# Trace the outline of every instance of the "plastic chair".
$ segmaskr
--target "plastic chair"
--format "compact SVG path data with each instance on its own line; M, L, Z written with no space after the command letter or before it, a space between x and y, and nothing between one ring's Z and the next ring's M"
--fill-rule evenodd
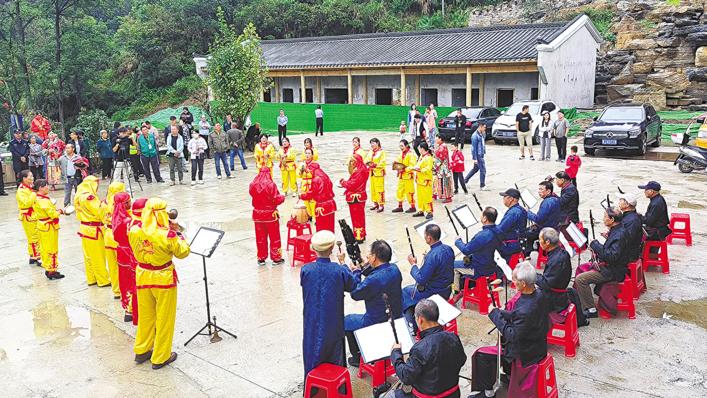
M576 349L580 344L577 323L577 319L576 308L574 304L570 304L567 309L567 315L564 323L561 324L553 323L547 335L547 344L559 345L564 347L564 352L566 357L574 357L576 354ZM562 332L562 336L557 336L552 333L557 331L558 332Z
M555 371L554 362L552 355L548 353L545 359L539 363L537 389L537 398L558 398L558 390Z
M305 234L305 229L307 232L307 234L312 235L312 231L310 223L306 223L302 224L296 222L295 218L291 218L287 223L288 230L287 235L287 244L286 251L290 251L290 247L294 247L294 238L301 235ZM294 235L291 233L294 232Z
M663 274L670 274L670 268L668 254L668 246L666 241L645 241L642 257L643 270L648 271L651 266L661 267ZM658 248L657 258L651 258L650 248Z
M673 244L673 239L680 239L685 240L687 246L692 246L692 239L691 230L690 215L685 213L672 213L670 220L670 228L673 232L666 238L667 244Z
M635 261L628 264L630 275L633 285L633 294L635 300L639 299L641 294L647 290L641 259Z
M618 283L619 289L617 308L617 311L626 311L629 319L635 319L635 307L633 291L633 281L627 276L622 283ZM613 316L599 305L599 314L602 319L609 319Z
M479 308L479 313L482 315L488 315L488 308L491 303L490 292L488 288L488 281L497 279L495 274L494 274L488 277L479 277L473 281L471 278L465 278L462 301L462 308L466 308L466 304L477 304ZM498 293L493 293L497 303L499 298ZM475 286L471 287L470 284L475 281Z
M296 261L304 263L308 263L316 260L316 254L312 251L311 246L311 241L312 235L308 234L304 234L294 238L294 249L292 257L292 261L291 266L294 267Z
M364 372L372 376L372 387L374 388L383 384L386 382L387 377L395 374L395 369L389 359L380 360L369 363L363 362L363 358L361 355L359 365L358 378L363 378Z
M304 398L312 398L311 390L315 387L326 392L326 397L349 398L353 398L352 386L349 372L346 368L328 363L323 363L318 366L309 372L306 377ZM345 394L339 391L342 386L345 386Z

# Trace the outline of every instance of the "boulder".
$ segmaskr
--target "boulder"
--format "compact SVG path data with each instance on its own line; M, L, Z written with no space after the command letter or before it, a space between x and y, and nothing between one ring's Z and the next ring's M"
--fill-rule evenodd
M692 44L696 46L707 46L707 31L701 31L699 32L691 33L687 35L687 41Z
M678 45L679 45L681 39L677 37L673 36L671 36L667 37L659 38L655 40L656 44L660 47L674 47Z
M619 30L619 32L616 36L616 41L615 48L620 49L629 49L628 45L633 41L638 40L645 38L645 33L637 30Z
M663 110L667 109L665 91L659 90L642 89L633 94L633 101L637 102L648 103L654 106L655 110Z
M652 61L638 62L633 64L632 68L632 72L635 74L647 74L653 71L653 61L651 60Z
M648 75L646 81L647 88L662 89L666 93L677 93L686 90L690 84L685 74L677 71L664 71Z
M633 63L629 62L624 67L611 81L611 85L622 85L629 84L633 83L632 64Z
M628 84L626 85L611 85L607 86L607 94L609 101L615 101L631 97L638 90L644 86L640 84Z
M707 46L698 47L695 53L695 66L700 67L707 67Z
M693 33L703 32L707 31L707 27L703 24L697 24L695 25L688 26L682 27L677 27L673 29L673 35L678 36L686 36Z
M707 67L702 67L698 68L689 68L687 71L687 76L689 81L692 82L707 82Z
M649 49L657 47L657 42L653 39L633 39L625 44L624 48L632 50L642 50Z

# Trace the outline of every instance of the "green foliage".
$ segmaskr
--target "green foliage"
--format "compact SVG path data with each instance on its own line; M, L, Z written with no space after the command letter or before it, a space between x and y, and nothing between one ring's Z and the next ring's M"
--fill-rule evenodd
M615 13L610 9L596 9L588 8L580 12L587 15L592 21L594 25L601 34L604 40L611 42L615 42L616 38L615 34L611 30L611 26ZM580 13L576 13L578 14L571 16L572 18Z
M666 4L673 6L679 6L681 4L681 0L665 0Z
M215 113L220 116L230 113L237 120L245 120L246 117L256 105L263 91L270 86L271 82L267 76L268 70L262 55L262 49L260 45L260 39L253 24L248 24L240 36L226 22L221 9L219 9L220 30L213 43L208 61L209 79L209 85L213 90L218 103L214 107Z
M77 118L74 130L80 130L84 132L86 138L88 138L94 145L100 137L100 130L109 130L112 126L111 120L103 110L92 110L81 112Z
M198 91L203 85L202 79L195 75L191 75L177 80L172 86L150 90L139 91L140 96L136 99L128 106L121 109L112 114L113 120L130 120L140 118L153 112L157 109L169 106L179 105L191 98L192 94Z

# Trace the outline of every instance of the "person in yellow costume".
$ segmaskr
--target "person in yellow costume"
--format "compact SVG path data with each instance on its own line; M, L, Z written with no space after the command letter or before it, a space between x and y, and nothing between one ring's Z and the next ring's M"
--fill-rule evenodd
M276 151L274 146L268 140L267 136L263 133L260 137L260 142L256 145L254 150L254 154L256 165L257 170L259 170L263 167L266 167L270 169L271 177L273 176L273 162L276 156Z
M418 148L422 154L414 167L407 168L406 171L411 170L415 172L415 176L417 195L418 212L412 215L414 217L420 217L425 216L426 219L430 219L433 217L432 196L432 187L433 177L434 159L430 152L427 142L421 142Z
M297 178L296 153L287 137L283 137L282 143L282 147L279 149L277 157L279 160L279 167L281 171L282 179L282 193L286 196L291 192L295 198L297 195Z
M309 166L313 163L315 163L313 156L313 150L310 148L305 149L303 155L304 159L297 170L298 176L301 180L300 193L304 194L310 191L312 183L313 173ZM315 215L316 201L312 200L304 200L304 204L310 219L314 219Z
M368 153L365 161L370 170L370 197L374 205L369 210L375 210L379 213L384 211L385 199L385 177L386 155L385 151L382 150L380 141L376 138L370 140L371 149Z
M52 280L64 278L64 275L58 272L58 246L59 224L59 216L64 213L57 209L54 201L48 197L49 191L49 185L47 180L39 179L34 182L34 189L38 194L33 206L35 216L37 220L37 229L39 237L43 267L45 268L45 275L48 279Z
M101 212L104 229L105 256L108 267L113 295L115 299L120 299L121 295L119 283L119 268L117 260L117 254L118 244L113 237L112 225L112 214L114 206L114 195L120 192L125 192L125 186L122 182L114 181L109 185L107 195L105 200L101 202Z
M398 181L396 196L398 203L398 207L391 212L396 213L403 212L403 203L406 199L411 207L405 213L416 213L415 200L414 172L408 169L415 166L417 162L417 158L413 151L410 150L410 145L408 141L403 138L400 143L401 154L396 158L393 169L397 171ZM395 164L400 165L398 169L395 168Z
M366 150L361 147L360 142L360 138L355 136L352 140L352 157L356 154L360 155L362 159L366 160L366 154L367 156Z
M309 148L312 152L312 160L316 162L319 160L318 151L317 149L313 147L313 143L311 139L312 138L305 138L304 141L304 149L301 156L300 161L304 162L306 157L305 155L305 151Z
M27 245L30 265L34 264L41 267L41 255L39 237L37 230L37 225L33 207L36 199L36 194L33 189L34 177L32 173L28 170L23 170L18 174L21 181L16 192L16 198L19 211L19 215L18 219L20 220L27 239Z
M165 201L159 198L152 198L147 201L142 214L142 226L132 226L127 236L137 262L136 275L136 283L139 318L134 346L135 361L139 364L151 359L152 369L158 369L176 360L177 354L171 351L176 314L177 294L177 274L172 260L174 256L181 260L190 254L189 245L179 231L171 229Z
M97 195L98 185L98 179L94 176L87 176L78 187L74 200L74 205L77 217L80 223L78 235L82 238L82 243L87 283L91 286L96 284L100 287L108 286L111 282L106 267L106 260L103 219L101 208L101 202Z

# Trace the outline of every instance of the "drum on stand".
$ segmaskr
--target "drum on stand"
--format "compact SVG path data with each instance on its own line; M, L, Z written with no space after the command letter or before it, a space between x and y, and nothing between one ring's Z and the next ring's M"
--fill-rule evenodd
M296 222L300 224L304 224L308 222L309 220L309 216L307 212L306 207L302 204L297 204L293 209L292 218L294 218Z

